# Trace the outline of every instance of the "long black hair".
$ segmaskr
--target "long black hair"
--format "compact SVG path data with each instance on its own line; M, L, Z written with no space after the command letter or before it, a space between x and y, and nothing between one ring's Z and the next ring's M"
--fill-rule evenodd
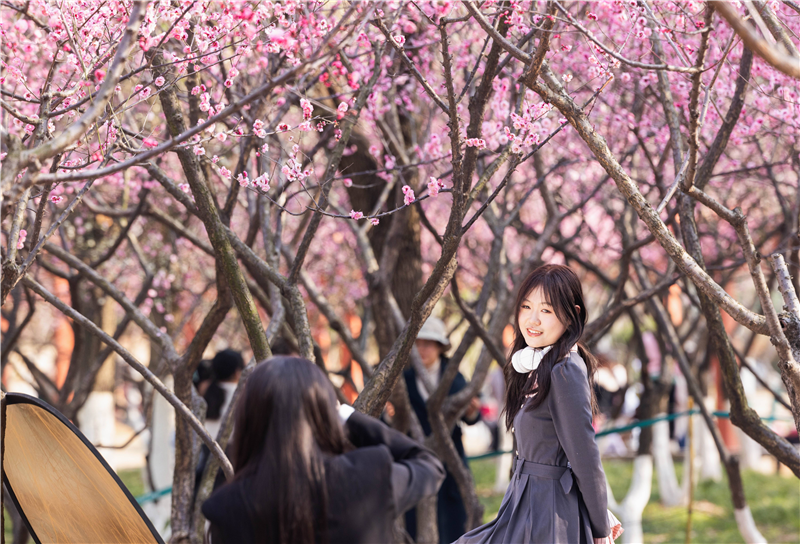
M323 372L311 362L299 357L279 356L260 363L249 377L236 410L232 457L236 480L246 477L252 481L248 495L249 513L257 542L308 543L327 540L327 496L324 461L325 456L344 453L347 442L337 411L334 389Z
M217 353L211 362L211 366L213 379L203 396L207 403L206 420L217 420L221 418L223 414L221 412L226 399L226 391L220 386L220 382L226 381L233 377L236 373L244 368L244 361L242 355L237 351L230 349L226 349Z
M580 341L587 319L587 313L580 282L576 274L567 266L547 264L537 268L528 275L519 287L514 309L515 331L514 340L504 368L506 387L505 419L507 430L511 430L514 419L526 401L526 395L536 392L525 410L533 410L544 402L549 392L553 367L567 357L572 346L578 344L578 350L586 365L591 397L592 413L597 410L592 384L597 360ZM519 315L522 304L529 294L537 288L541 288L545 301L552 306L559 321L565 326L566 330L544 357L536 370L528 374L518 373L511 364L512 354L528 346L519 326Z

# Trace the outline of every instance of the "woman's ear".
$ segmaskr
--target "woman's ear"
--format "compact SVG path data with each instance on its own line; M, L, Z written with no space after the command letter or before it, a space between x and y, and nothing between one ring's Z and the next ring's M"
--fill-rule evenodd
M581 309L579 305L575 305L576 310L580 315L580 311Z

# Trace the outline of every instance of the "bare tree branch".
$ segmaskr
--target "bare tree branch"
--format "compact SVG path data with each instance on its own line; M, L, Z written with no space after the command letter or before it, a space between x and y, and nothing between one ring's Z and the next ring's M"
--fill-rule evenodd
M162 395L191 426L197 433L210 450L219 460L226 476L230 480L233 476L233 468L225 454L220 447L208 433L203 425L195 416L188 407L184 404L145 366L141 363L120 344L91 321L81 314L61 301L28 275L21 280L25 285L41 296L49 303L82 326L92 334L114 349L132 368L138 372Z
M742 39L745 45L773 67L787 75L794 78L800 78L800 57L793 57L777 49L762 38L740 18L734 4L721 0L710 0L709 4L713 5L716 10L731 26Z

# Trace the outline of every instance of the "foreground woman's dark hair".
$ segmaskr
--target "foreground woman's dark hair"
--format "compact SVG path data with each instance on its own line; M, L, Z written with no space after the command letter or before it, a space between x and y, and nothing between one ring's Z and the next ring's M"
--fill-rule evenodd
M235 427L231 453L235 472L234 480L217 490L203 506L203 512L211 523L211 542L273 542L288 543L335 542L375 542L390 539L393 520L425 496L436 492L444 476L443 467L429 450L372 418L355 412L342 424L333 387L322 370L309 361L298 357L280 356L259 364L248 379L236 410Z
M342 427L338 419L335 394L328 380L318 367L298 357L278 357L264 363L248 379L240 407L236 414L236 430L233 446L233 462L237 478L248 476L254 478L252 501L256 536L259 541L275 540L276 535L280 542L313 542L315 530L324 535L327 511L323 456L343 453L346 443ZM270 525L268 512L278 512L278 535Z

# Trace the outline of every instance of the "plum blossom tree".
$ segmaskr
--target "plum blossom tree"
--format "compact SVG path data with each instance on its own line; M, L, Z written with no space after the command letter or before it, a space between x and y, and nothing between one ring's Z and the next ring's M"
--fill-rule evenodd
M792 65L799 58L791 34L800 30L792 2L755 2L748 8L753 27L732 6L700 2L611 1L594 3L519 0L474 2L274 2L71 0L61 2L3 2L0 106L2 110L3 314L12 332L2 341L4 354L27 335L37 296L70 319L80 344L63 385L37 374L37 385L70 410L78 411L102 362L114 351L178 410L171 535L173 542L202 541L201 504L220 465L231 472L223 451L231 433L230 423L214 438L202 429L202 405L190 377L215 335L223 335L262 361L279 335L324 368L323 338L331 329L365 377L355 408L376 415L391 401L397 426L431 445L455 476L473 528L483 516L469 471L459 459L449 434L495 362L505 363L502 332L513 317L513 286L545 260L570 263L583 277L594 305L586 340L597 344L618 321L630 323L632 354L644 360L643 333L652 319L662 355L658 376L643 373L642 419L664 412L673 362L685 376L698 406L703 406L702 374L714 357L722 370L733 422L800 476L800 455L746 404L738 368L761 334L773 342L787 402L800 428L800 316L795 294L800 263L797 136L800 109ZM427 400L434 434L425 438L410 408L401 373L406 364L419 365L413 339L438 302L461 336L447 369ZM746 540L760 538L747 509L736 460L715 434ZM142 330L152 344L147 366L119 342L130 324ZM194 500L194 471L201 439L216 455ZM436 542L435 509L429 503L419 518L418 541ZM120 321L112 335L98 321L99 302L115 300ZM446 394L464 358L473 364L469 387L450 398ZM663 307L670 285L679 290L684 316L677 322ZM652 471L651 436L644 430L637 464ZM773 306L769 293L777 286L787 303L782 313ZM70 282L69 297L54 295L58 277ZM730 316L739 328L725 329L722 315ZM763 271L760 261L768 254L774 269ZM173 378L174 392L162 385L167 374Z

